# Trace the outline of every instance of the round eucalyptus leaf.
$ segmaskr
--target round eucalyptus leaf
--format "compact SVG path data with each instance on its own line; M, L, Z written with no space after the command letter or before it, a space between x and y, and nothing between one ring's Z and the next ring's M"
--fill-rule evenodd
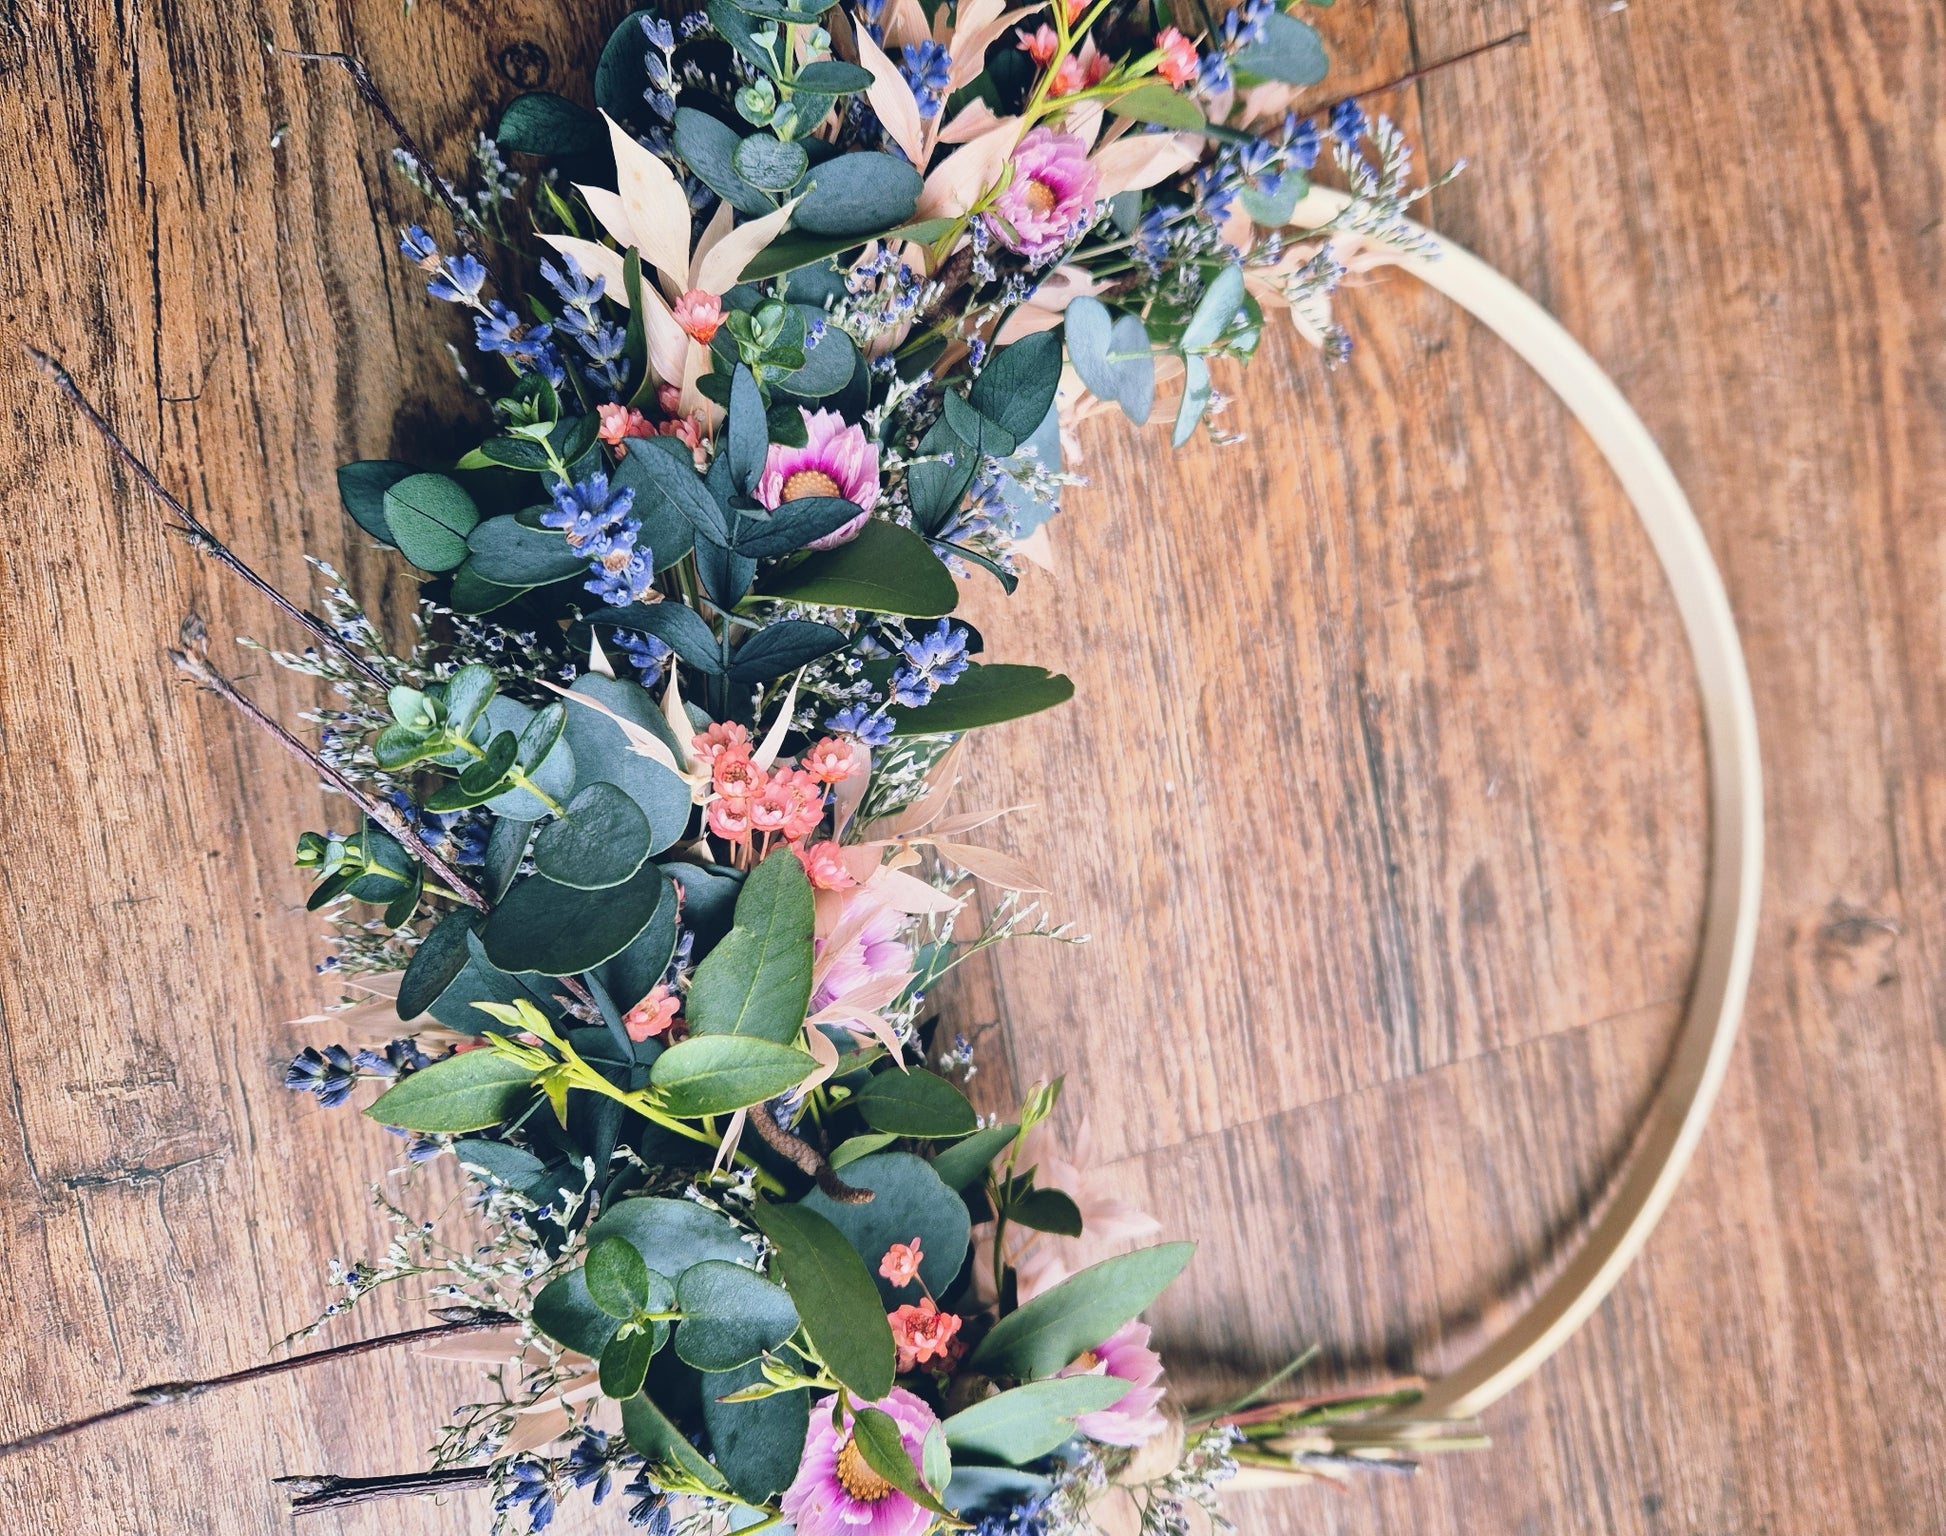
M460 908L451 912L436 925L413 953L400 984L396 1004L399 1018L409 1021L429 1011L465 967L471 955L466 940L478 916L471 908Z
M675 1351L683 1361L701 1370L727 1371L751 1361L788 1340L799 1324L796 1309L784 1289L737 1262L707 1260L688 1267L676 1282L677 1308L685 1315L676 1332Z
M649 852L651 833L647 817L625 792L612 784L597 781L580 789L566 807L566 815L543 826L533 844L534 868L542 875L561 884L585 890L598 890L621 884L640 869Z
M797 184L808 167L809 157L802 145L796 142L780 140L769 134L759 134L740 140L732 155L732 166L744 180L763 191L778 193L785 192Z
M470 495L459 484L440 474L422 473L410 475L387 488L382 495L385 520L393 541L412 563L425 571L439 573L455 569L468 557L467 537L479 521L479 512Z
M811 187L795 210L792 223L797 230L815 235L874 237L910 220L924 181L911 164L880 151L842 154L815 167Z
M645 864L635 875L619 885L599 890L579 890L537 874L516 882L480 932L486 956L497 968L510 973L531 972L549 976L567 976L587 971L622 952L652 920L663 897L666 878L654 864Z
M933 1295L944 1294L958 1274L968 1248L970 1220L965 1203L948 1188L926 1161L907 1153L879 1153L849 1163L842 1174L845 1184L874 1191L874 1199L864 1204L841 1204L815 1189L800 1203L835 1225L871 1270L888 1308L918 1299L916 1286L896 1287L876 1272L882 1259L893 1243L909 1243L918 1235L922 1243L921 1277Z

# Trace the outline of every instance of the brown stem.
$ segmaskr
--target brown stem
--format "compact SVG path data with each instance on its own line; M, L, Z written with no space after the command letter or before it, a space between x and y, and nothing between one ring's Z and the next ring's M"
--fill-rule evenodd
M463 247L476 257L484 255L473 227L473 213L445 178L441 176L376 85L365 65L359 60L344 52L304 52L280 49L287 58L306 63L337 63L345 69L362 99L389 127L400 149L422 167L436 195L452 217L456 236Z
M207 659L205 626L193 613L183 623L181 630L182 649L169 652L179 669L199 685L227 701L351 799L373 821L410 850L455 895L482 913L491 910L487 900L413 829L397 811L330 764L248 698Z
M852 1204L870 1203L874 1198L874 1192L850 1186L839 1179L823 1156L807 1143L780 1125L772 1116L767 1106L760 1104L750 1108L748 1120L767 1144L817 1181L819 1189L829 1198L839 1203Z
M280 1478L275 1481L293 1494L291 1513L298 1514L328 1510L404 1496L429 1495L487 1487L491 1476L487 1467L466 1467L410 1473L364 1477L343 1477L328 1475L305 1475Z
M216 559L325 645L339 654L371 683L386 689L395 681L350 647L329 625L288 598L235 555L214 533L171 493L81 391L69 372L57 359L30 345L26 350L40 368L50 375L59 390L90 424L100 433L145 487L178 520L179 530L194 547Z
M445 1319L439 1324L340 1345L206 1379L164 1383L137 1388L123 1404L0 1445L0 1457L33 1449L152 1407L183 1402L218 1389L270 1378L320 1363L351 1358L406 1344L517 1325L518 1319L503 1312L465 1308L439 1314Z
M1348 96L1305 110L1309 112L1326 113L1347 102L1384 93L1419 81L1482 55L1513 44L1525 44L1531 36L1526 29L1522 29L1447 57L1383 83L1363 89Z

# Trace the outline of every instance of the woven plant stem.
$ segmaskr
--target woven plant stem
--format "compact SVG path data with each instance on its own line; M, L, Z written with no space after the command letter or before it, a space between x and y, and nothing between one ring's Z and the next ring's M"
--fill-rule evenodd
M180 499L170 492L80 389L69 372L56 358L29 345L28 353L84 419L106 440L141 483L178 520L178 531L198 550L211 556L295 621L323 645L339 654L370 683L384 690L394 682L348 644L328 625L287 597L228 548Z
M357 1357L402 1345L515 1326L520 1320L503 1312L478 1309L456 1309L439 1324L340 1345L206 1379L163 1383L138 1388L120 1405L0 1445L0 1457L34 1449L153 1407L184 1402L219 1389L267 1379L318 1364Z

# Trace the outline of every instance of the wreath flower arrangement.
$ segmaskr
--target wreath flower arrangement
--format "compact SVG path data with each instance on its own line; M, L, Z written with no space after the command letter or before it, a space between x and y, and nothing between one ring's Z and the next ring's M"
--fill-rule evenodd
M1411 1395L1271 1402L1276 1384L1203 1415L1172 1406L1142 1313L1186 1268L1192 1244L1156 1243L1083 1265L1078 1238L1123 1247L1157 1232L1051 1137L1060 1083L1038 1086L1010 1118L983 1122L955 1082L971 1050L938 1030L924 1000L956 963L1005 937L1070 937L1045 916L1031 872L976 836L1002 812L953 804L955 746L970 730L1061 704L1073 689L1057 672L983 660L983 637L954 616L961 580L1017 585L1072 477L1074 422L1111 405L1143 424L1169 387L1178 445L1220 410L1211 363L1247 360L1278 310L1332 359L1347 347L1329 298L1348 269L1425 243L1401 216L1416 195L1403 139L1349 100L1312 119L1288 109L1326 70L1316 32L1265 0L1216 16L1126 0L824 3L710 0L705 12L630 14L602 49L590 109L545 92L512 100L479 148L480 188L456 189L403 149L400 164L454 215L451 248L415 225L400 240L434 297L469 311L492 431L448 469L363 460L338 472L346 513L426 575L414 648L398 657L332 574L313 649L277 658L334 686L316 752L287 736L362 813L354 830L305 832L297 844L349 998L286 1079L328 1107L377 1082L367 1115L404 1136L412 1163L452 1153L474 1179L471 1218L451 1235L380 1194L398 1235L379 1259L334 1267L335 1316L381 1285L420 1280L454 1329L432 1347L491 1367L489 1396L457 1412L435 1450L435 1473L492 1487L498 1528L544 1530L569 1491L619 1492L630 1527L795 1528L806 1536L1184 1530L1241 1464L1318 1477L1398 1461L1403 1440L1360 1416L1400 1425ZM1326 153L1353 195L1326 220L1305 220L1310 172ZM240 704L192 631L178 660ZM370 1490L320 1478L297 1501L318 1508Z

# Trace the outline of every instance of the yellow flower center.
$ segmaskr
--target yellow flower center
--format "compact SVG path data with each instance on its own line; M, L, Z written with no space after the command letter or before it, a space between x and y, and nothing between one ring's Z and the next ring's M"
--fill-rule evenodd
M1054 191L1043 181L1036 179L1030 179L1023 194L1028 207L1037 215L1046 215L1054 209L1058 200Z
M1073 1367L1085 1372L1093 1370L1100 1362L1100 1358L1092 1349L1084 1352L1073 1362Z
M839 1481L850 1496L863 1502L877 1502L893 1492L893 1485L874 1471L866 1461L856 1442L855 1437L848 1437L837 1455L836 1470Z
M783 487L783 497L786 501L804 498L823 497L840 497L843 490L833 477L824 471L815 469L804 469L794 473L785 480Z

